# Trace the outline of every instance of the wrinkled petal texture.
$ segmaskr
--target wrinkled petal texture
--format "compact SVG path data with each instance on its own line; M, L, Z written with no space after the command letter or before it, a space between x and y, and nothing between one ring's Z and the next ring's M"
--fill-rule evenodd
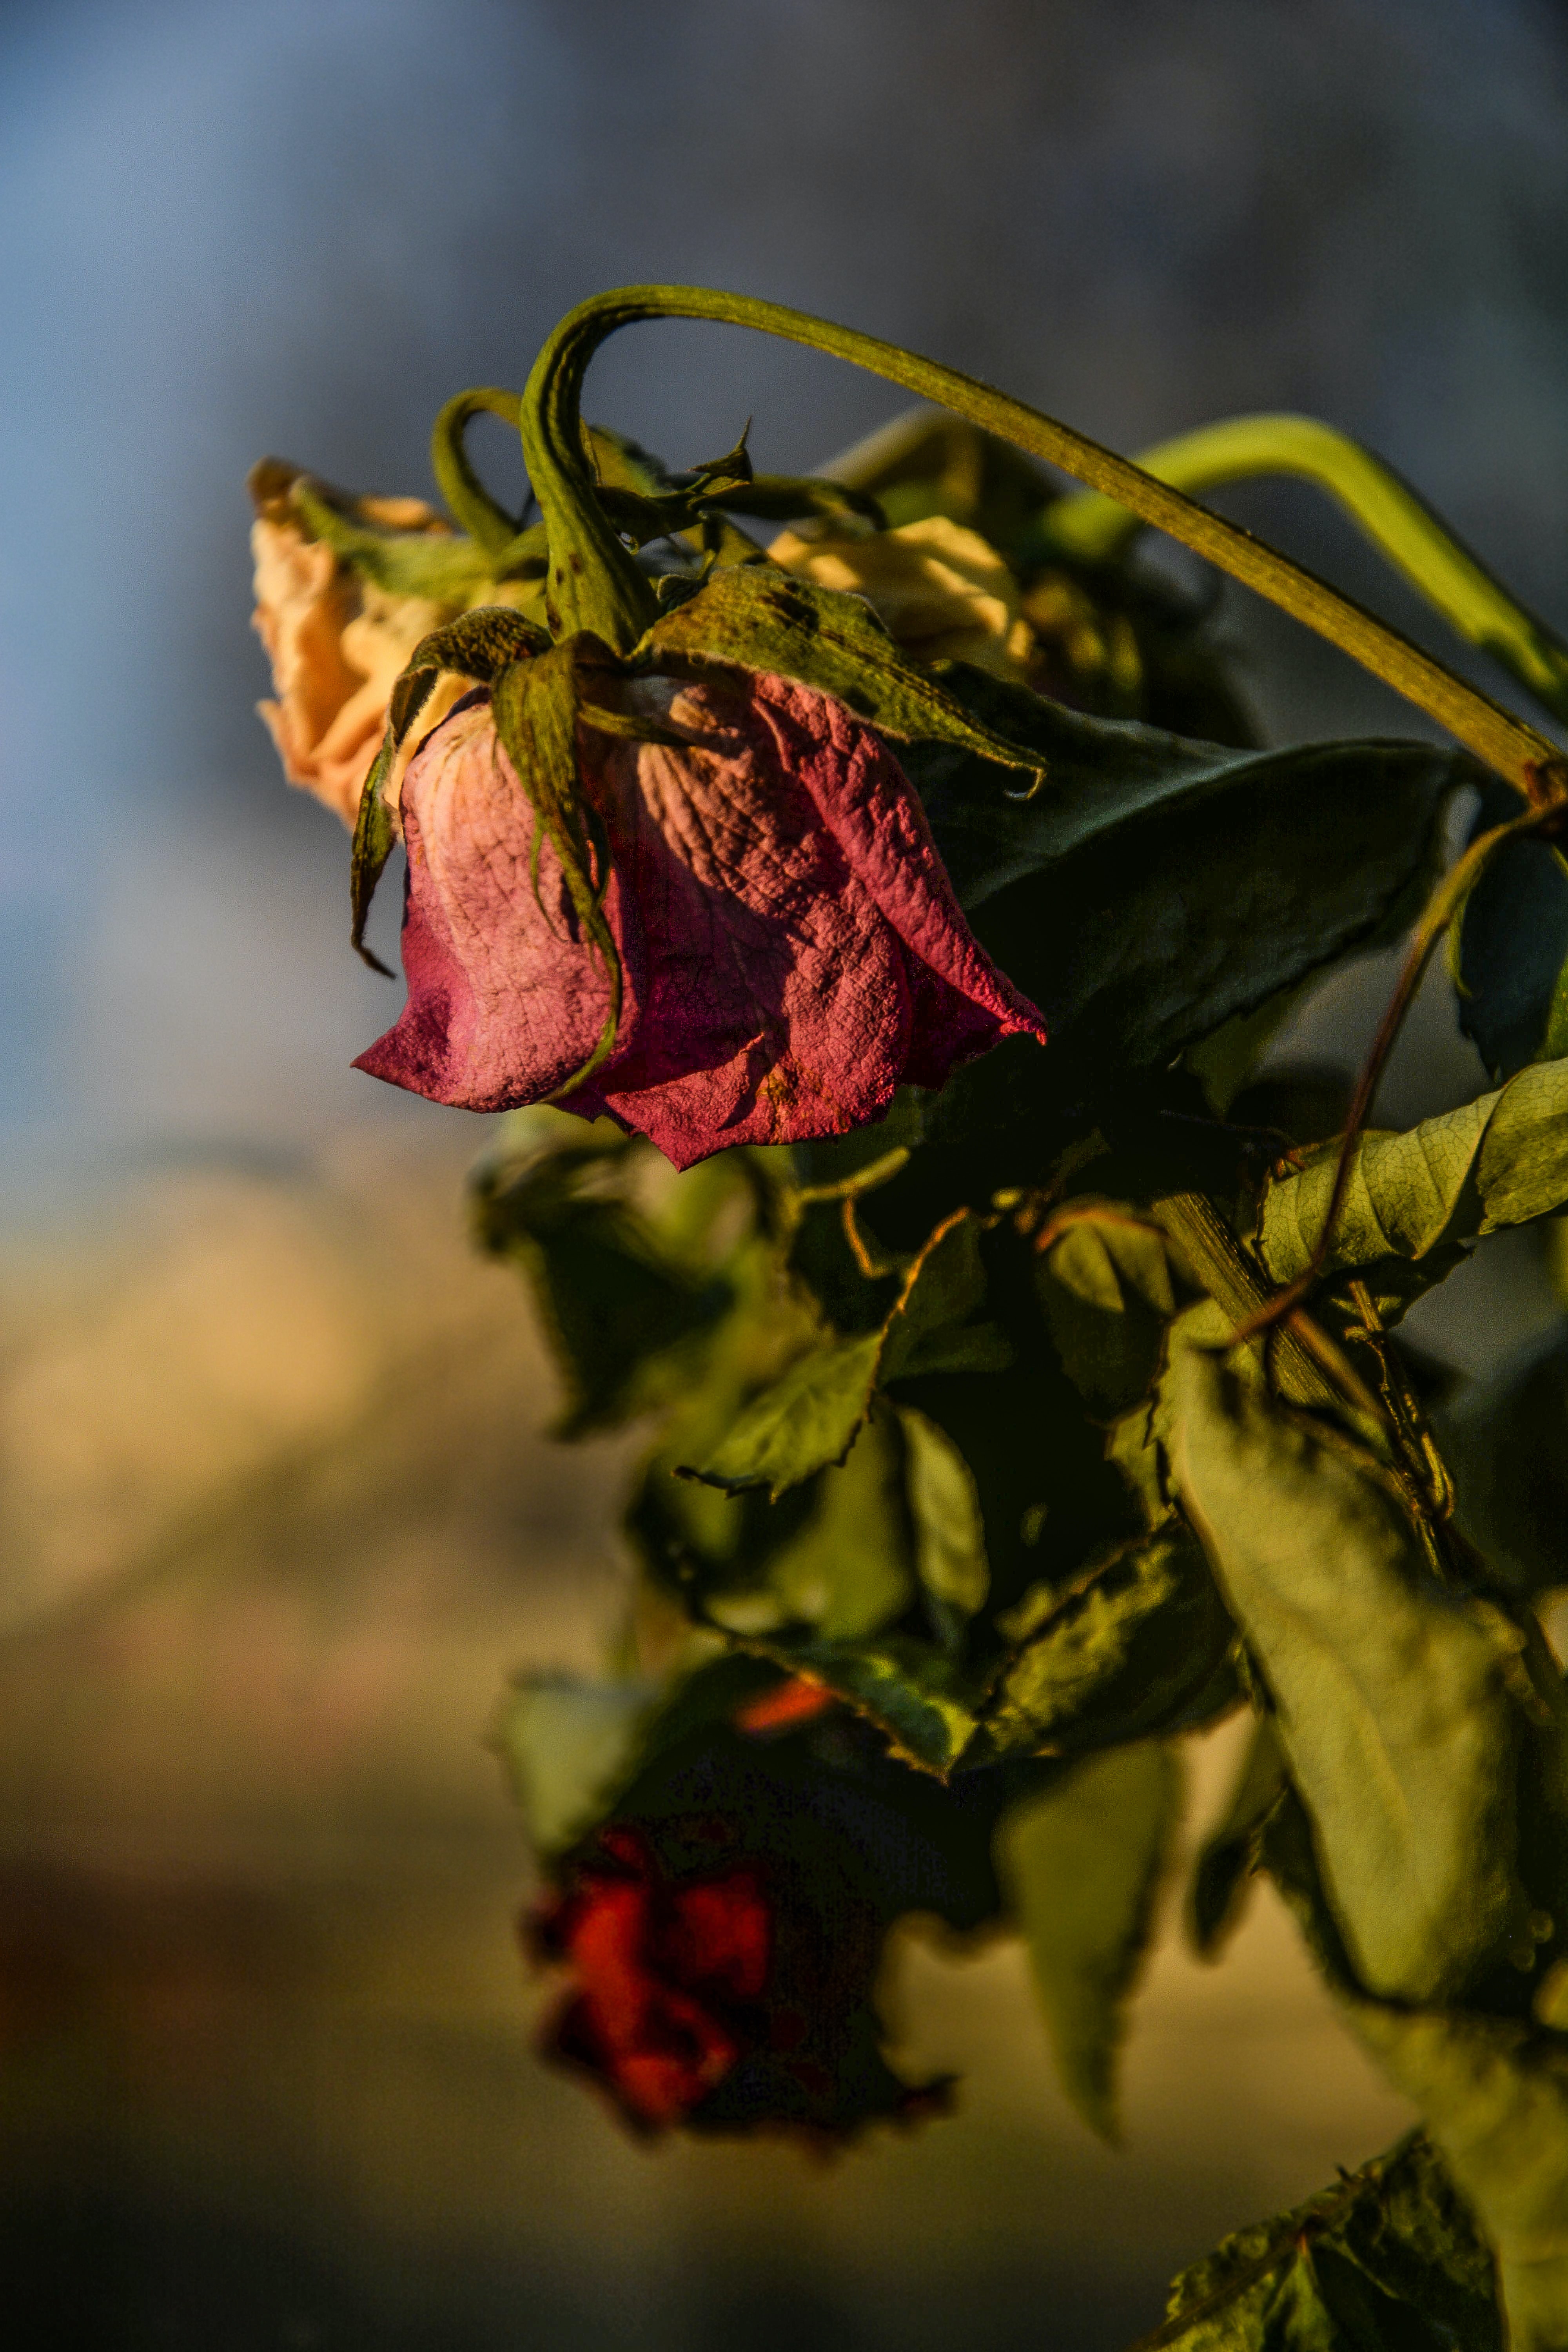
M720 681L648 677L622 688L622 705L681 734L679 745L581 734L584 782L609 835L613 873L605 907L623 964L623 1010L613 1055L566 1102L587 1117L606 1109L682 1168L727 1145L801 1141L844 1131L881 1116L901 1081L939 1087L952 1068L1011 1033L1045 1034L1042 1017L983 954L959 909L913 790L880 739L837 702L790 680L734 671ZM401 1021L360 1060L359 1067L444 1101L489 1111L542 1099L586 1061L609 1003L607 981L567 922L559 866L542 845L539 905L530 879L534 816L480 708L437 730L407 770L401 802L410 868L404 950L410 1000Z
M397 1025L358 1059L355 1066L441 1101L485 1111L545 1098L583 1066L596 1044L612 1003L608 978L579 940L559 862L548 840L541 843L537 894L531 873L534 817L497 739L487 698L475 698L437 730L410 766L403 785L401 818L407 859L407 892L402 946L409 1001Z

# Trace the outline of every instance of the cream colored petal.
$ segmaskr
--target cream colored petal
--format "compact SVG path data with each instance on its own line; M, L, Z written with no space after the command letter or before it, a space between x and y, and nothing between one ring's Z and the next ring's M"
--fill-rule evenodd
M1034 652L1033 634L1022 614L1020 591L1004 559L977 534L937 515L885 533L853 538L788 531L776 538L767 552L782 567L830 590L859 593L870 603L898 643L918 659L963 658L1008 679L1022 678Z

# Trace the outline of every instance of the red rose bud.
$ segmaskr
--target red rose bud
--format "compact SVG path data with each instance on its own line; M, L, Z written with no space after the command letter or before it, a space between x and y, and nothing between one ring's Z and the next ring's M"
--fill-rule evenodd
M682 1168L725 1146L822 1139L878 1118L901 1082L939 1087L952 1069L1015 1032L1046 1037L1042 1016L986 957L964 921L914 791L880 738L832 697L781 677L733 669L721 678L641 677L618 688L623 712L680 740L640 740L578 728L581 788L607 840L610 870L604 908L622 973L620 1013L609 1056L563 1100L587 1118L606 1111ZM555 850L499 740L486 702L475 699L437 730L406 769L399 802L409 873L403 948L409 1001L397 1024L359 1058L357 1067L440 1101L488 1112L540 1101L568 1084L590 1059L614 1002L604 958L582 935Z
M651 2135L679 2124L713 2131L796 2130L818 2138L844 2138L875 2115L912 2121L946 2105L945 2083L912 2088L899 2082L882 2063L869 1996L883 1931L868 1906L837 1901L820 1916L810 1891L797 1887L763 1857L739 1854L725 1866L668 1872L644 1828L624 1821L608 1825L525 1926L537 1955L566 1963L575 1982L545 2030L543 2053L597 2081L635 2130ZM733 1843L729 1823L672 1823L678 1843L713 1850Z

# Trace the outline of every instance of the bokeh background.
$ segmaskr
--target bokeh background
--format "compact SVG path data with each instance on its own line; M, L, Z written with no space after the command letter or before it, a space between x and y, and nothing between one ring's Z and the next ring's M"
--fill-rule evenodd
M1267 1902L1217 1972L1162 1944L1130 2045L1125 2148L1089 2141L1051 2084L1015 1953L903 1952L892 1990L913 2053L968 2075L961 2118L816 2168L781 2147L640 2149L529 2054L533 1988L510 1939L528 1867L483 1731L509 1667L588 1662L615 1602L614 1447L563 1456L540 1439L550 1384L511 1278L468 1255L459 1181L484 1125L396 1097L346 1066L398 1002L346 949L347 841L321 809L284 789L253 705L267 680L248 625L246 467L271 449L357 488L426 492L428 419L465 383L517 383L558 314L599 287L650 278L735 286L847 320L984 375L1124 449L1250 407L1316 411L1377 446L1550 618L1568 619L1568 17L1542 0L9 0L0 25L0 2297L29 2347L396 2347L401 2352L795 2346L1104 2352L1154 2319L1173 2267L1393 2137L1404 2115L1342 2038ZM730 446L748 415L760 464L799 471L886 419L900 397L868 377L735 331L666 324L628 334L595 363L588 408L682 464ZM1258 708L1279 735L1426 730L1384 692L1237 593L1225 608ZM1423 1309L1426 1344L1474 1372L1551 1313L1529 1234ZM1412 601L1305 490L1258 485L1224 503L1434 643ZM1437 991L1384 1090L1390 1121L1447 1107L1484 1083ZM1384 964L1326 989L1279 1049L1353 1062L1387 980ZM501 488L521 478L499 429L481 451ZM1195 1818L1225 1770L1199 1758Z

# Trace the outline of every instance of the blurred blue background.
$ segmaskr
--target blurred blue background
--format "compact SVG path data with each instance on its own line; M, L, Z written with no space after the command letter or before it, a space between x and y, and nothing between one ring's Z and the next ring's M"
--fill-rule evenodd
M0 11L0 930L4 1526L15 1586L0 1665L18 2125L5 2244L43 2296L31 2344L419 2345L784 2343L1109 2347L1153 2318L1168 2268L1398 2126L1263 1926L1242 2011L1171 1978L1126 2159L1088 2147L1006 2039L1026 2013L1010 1978L971 2037L1004 2077L929 2158L902 2148L802 2188L789 2159L640 2157L527 2060L505 1918L522 1874L480 1735L488 1690L546 1625L558 1654L589 1643L612 1579L602 1486L534 1445L542 1376L510 1293L461 1257L457 1176L483 1127L397 1096L347 1067L398 1001L348 952L346 837L281 778L253 706L268 680L249 625L247 467L273 450L356 489L428 493L425 436L439 402L469 382L519 383L554 319L589 291L646 278L728 285L850 321L984 375L1122 449L1246 408L1313 411L1373 444L1540 610L1568 625L1568 18L1554 5L1499 0L13 0ZM761 465L803 470L893 414L900 395L838 365L730 330L639 328L595 362L587 409L683 464L731 445L748 415ZM1237 593L1226 607L1259 707L1278 734L1426 730L1389 696ZM1262 485L1226 495L1230 510L1452 654L1343 525L1303 490ZM1479 1089L1481 1072L1434 1003L1385 1099L1402 1120ZM1435 1329L1477 1362L1538 1316L1529 1244L1494 1291ZM1376 1003L1376 978L1340 987L1297 1039L1350 1058ZM400 1423L385 1402L429 1370L438 1327L441 1401ZM500 430L475 445L504 492L521 478ZM930 1994L959 2044L984 2003Z

